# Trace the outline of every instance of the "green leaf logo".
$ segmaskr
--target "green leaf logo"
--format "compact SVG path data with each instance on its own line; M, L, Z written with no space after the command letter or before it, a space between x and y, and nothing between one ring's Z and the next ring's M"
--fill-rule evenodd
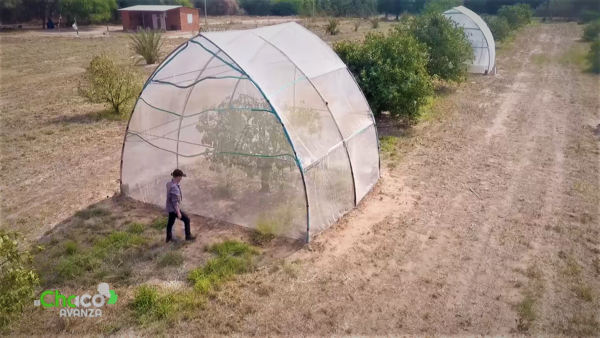
M116 303L118 298L118 296L115 292L114 290L111 290L109 291L111 296L107 302L107 304L109 304L111 305Z

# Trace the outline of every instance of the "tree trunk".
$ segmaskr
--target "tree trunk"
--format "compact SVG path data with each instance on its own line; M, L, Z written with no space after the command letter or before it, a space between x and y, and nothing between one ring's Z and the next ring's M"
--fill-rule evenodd
M547 17L549 12L550 2L552 0L546 0L546 8L545 17L544 15L543 21L546 21L546 17Z
M47 27L47 25L49 14L50 9L48 4L47 4L46 1L43 2L44 6L44 16L43 29L46 29Z

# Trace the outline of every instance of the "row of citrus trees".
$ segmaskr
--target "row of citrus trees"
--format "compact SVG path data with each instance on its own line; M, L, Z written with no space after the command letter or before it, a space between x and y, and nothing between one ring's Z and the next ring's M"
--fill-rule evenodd
M375 116L387 111L394 117L416 119L434 92L434 81L439 80L452 83L460 83L467 78L468 64L472 62L474 54L463 29L439 12L426 13L412 19L408 25L396 25L392 31L387 34L379 33L368 33L363 41L343 41L334 45L334 49L352 72L365 95ZM506 34L531 22L533 12L529 5L504 6L493 20L502 24L506 23L510 28L499 28Z
M590 70L596 73L600 73L600 19L590 22L584 27L583 34L583 40L586 41L591 42L590 49L587 56L587 60L590 65Z

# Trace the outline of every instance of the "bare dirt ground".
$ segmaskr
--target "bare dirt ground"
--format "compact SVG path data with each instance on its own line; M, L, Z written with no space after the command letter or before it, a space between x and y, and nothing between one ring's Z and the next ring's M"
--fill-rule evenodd
M599 140L592 131L600 121L600 90L598 77L583 73L570 57L579 47L580 26L565 24L546 24L529 27L498 59L499 75L495 77L474 77L437 107L447 114L421 126L409 137L400 141L402 155L395 169L386 169L380 187L362 207L291 258L296 268L295 272L265 272L242 278L235 303L216 306L205 320L196 321L173 331L178 334L193 332L251 335L323 335L338 334L383 335L393 333L424 334L541 334L573 336L600 336L600 265L600 161ZM258 281L272 292L267 295L242 285L249 280Z
M78 335L115 333L119 335L164 334L179 336L300 336L416 334L421 335L518 334L560 336L600 336L600 140L593 130L600 121L600 78L582 71L579 60L585 45L578 41L582 27L563 23L528 26L513 43L499 51L497 62L500 73L494 77L474 76L438 101L435 114L407 134L382 128L381 133L400 134L394 156L384 159L382 181L361 206L305 247L286 259L231 283L191 320L165 327L135 328L126 317L126 301L93 325L83 324L84 319L67 322L32 312L12 333L24 335L45 334ZM70 90L76 83L69 74L81 74L84 54L72 45L59 49L60 56L41 61L14 40L2 38L2 186L3 226L22 230L33 240L79 209L110 196L117 190L118 165L124 122L97 120L92 116L98 107L86 106ZM44 53L57 46L55 40L28 40ZM84 46L98 51L114 45L91 40ZM57 86L47 90L26 90L66 80L69 86ZM120 299L131 299L132 288L119 289Z

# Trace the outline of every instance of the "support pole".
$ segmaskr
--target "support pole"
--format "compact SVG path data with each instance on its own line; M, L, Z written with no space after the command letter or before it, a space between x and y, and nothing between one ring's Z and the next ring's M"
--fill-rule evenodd
M205 24L206 28L208 28L207 25L208 25L207 20L207 0L204 0L204 8L205 20Z

